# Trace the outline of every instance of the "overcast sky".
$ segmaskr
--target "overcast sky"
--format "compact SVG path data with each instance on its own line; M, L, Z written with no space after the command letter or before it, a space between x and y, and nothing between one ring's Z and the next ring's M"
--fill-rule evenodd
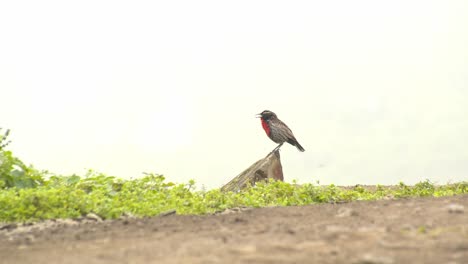
M56 173L82 173L88 168L121 177L140 177L143 172L163 173L170 181L183 182L193 179L209 188L221 186L276 146L267 138L255 114L267 109L275 112L291 128L306 152L301 153L288 144L282 147L283 170L287 181L345 184L377 184L412 183L427 179L440 183L468 180L468 5L467 1L224 1L45 1L1 1L0 6L0 127L12 129L10 149L25 162Z

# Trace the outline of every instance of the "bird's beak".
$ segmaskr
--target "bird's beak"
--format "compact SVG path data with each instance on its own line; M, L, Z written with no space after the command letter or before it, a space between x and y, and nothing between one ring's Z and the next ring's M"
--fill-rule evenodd
M255 114L257 115L254 117L259 118L261 117L261 114Z

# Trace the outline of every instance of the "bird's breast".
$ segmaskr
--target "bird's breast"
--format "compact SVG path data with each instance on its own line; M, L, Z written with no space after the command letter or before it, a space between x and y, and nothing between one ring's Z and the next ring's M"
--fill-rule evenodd
M271 131L270 128L269 124L262 118L261 119L261 123L263 128L268 136L270 136Z

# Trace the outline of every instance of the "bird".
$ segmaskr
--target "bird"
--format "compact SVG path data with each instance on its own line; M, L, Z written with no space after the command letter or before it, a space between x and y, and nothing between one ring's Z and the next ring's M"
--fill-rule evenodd
M265 110L256 116L261 119L261 123L264 130L269 138L274 142L279 144L273 151L273 152L280 148L285 142L297 147L298 151L304 152L305 150L299 143L296 139L291 130L285 123L280 120L274 112L267 110Z

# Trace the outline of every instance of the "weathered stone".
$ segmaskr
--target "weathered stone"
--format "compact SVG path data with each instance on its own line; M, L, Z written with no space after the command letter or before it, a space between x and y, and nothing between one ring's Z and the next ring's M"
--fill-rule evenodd
M454 204L449 204L447 207L447 208L450 214L451 213L464 213L464 206L460 204L458 204L452 203Z
M222 191L232 191L236 192L241 190L250 185L254 186L257 182L269 179L273 179L283 181L283 174L281 162L280 157L279 149L270 153L264 158L256 162L233 179L221 188Z

